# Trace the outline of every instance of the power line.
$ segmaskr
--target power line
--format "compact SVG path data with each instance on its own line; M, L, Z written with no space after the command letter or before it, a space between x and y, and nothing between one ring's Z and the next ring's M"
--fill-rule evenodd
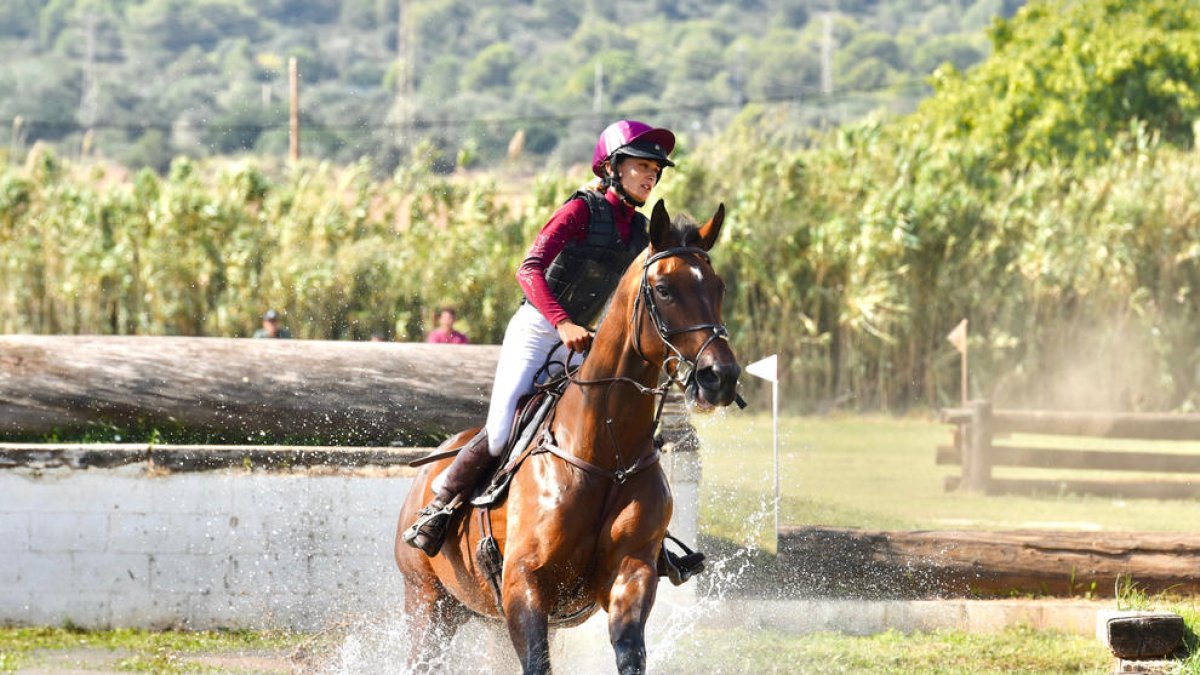
M746 100L744 104L734 102L628 108L620 108L611 114L618 116L661 115L665 114L708 113L741 108L746 104L797 104L818 107L861 96L892 90L903 91L925 85L924 79L911 79L876 87L824 94L819 87L801 87L789 96L780 95ZM476 118L412 119L406 122L321 123L309 121L304 124L305 131L311 133L332 133L342 131L427 131L433 129L455 129L474 125L493 126L509 126L523 124L566 124L574 121L595 119L595 113L591 111L570 113ZM173 123L151 122L126 123L97 121L87 128L127 131L131 132L155 130L169 132L177 127L224 132L249 131L265 131L288 128L288 119L269 122L225 124L215 123L198 124L189 122ZM82 131L85 127L78 122L24 119L23 123L30 127L59 131Z

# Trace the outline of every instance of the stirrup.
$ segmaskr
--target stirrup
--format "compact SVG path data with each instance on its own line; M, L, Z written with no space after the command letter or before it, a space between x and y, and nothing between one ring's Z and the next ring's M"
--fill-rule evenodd
M455 510L458 500L454 500L445 506L435 501L420 510L415 521L402 535L402 539L405 543L421 550L429 557L437 556L445 540L450 520Z
M684 583L694 576L704 571L705 554L694 550L676 538L668 534L661 547L657 567L658 575L668 577L672 584L678 586ZM668 539L680 547L684 551L683 555L678 555L668 550L665 543Z

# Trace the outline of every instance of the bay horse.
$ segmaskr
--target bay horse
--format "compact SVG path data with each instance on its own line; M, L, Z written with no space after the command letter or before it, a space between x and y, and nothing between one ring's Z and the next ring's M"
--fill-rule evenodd
M427 464L415 478L399 517L394 557L404 577L404 600L411 638L412 660L433 650L435 640L448 640L472 614L504 620L525 673L549 673L549 626L576 626L601 608L608 613L609 634L620 674L646 671L645 626L655 599L659 576L656 566L674 504L653 438L664 396L672 385L681 385L701 407L725 406L734 401L739 370L721 315L724 284L710 263L708 252L718 240L724 216L724 205L701 227L682 217L672 222L661 199L654 207L649 225L649 244L623 275L583 364L576 370L536 441L525 448L514 448L509 466L517 466L506 497L489 513L462 507L455 515L440 553L433 558L400 541L400 535L432 495L431 482L452 460ZM493 587L476 554L480 539L492 535L503 557L499 582ZM449 450L465 444L476 432L468 429L442 445Z

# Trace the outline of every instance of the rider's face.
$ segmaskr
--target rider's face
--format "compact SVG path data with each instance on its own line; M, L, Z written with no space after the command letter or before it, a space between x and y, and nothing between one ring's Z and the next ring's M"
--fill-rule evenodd
M657 183L660 170L658 162L649 159L629 157L618 163L618 168L621 184L626 193L638 201L643 202L648 200L651 192Z

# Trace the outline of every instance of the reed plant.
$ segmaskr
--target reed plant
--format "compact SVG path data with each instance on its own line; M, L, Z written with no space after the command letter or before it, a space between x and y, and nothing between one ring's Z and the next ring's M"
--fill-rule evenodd
M297 338L362 339L377 332L402 340L420 340L437 305L454 304L478 342L496 342L521 295L513 276L526 244L557 197L557 188L514 209L498 197L494 180L463 181L435 174L420 164L405 167L385 181L372 177L365 163L344 167L313 163L287 168L251 160L198 162L178 158L164 177L145 170L130 176L119 167L70 164L39 148L19 167L0 168L0 327L1 332L233 336L249 335L265 308L276 308Z
M997 168L987 155L894 122L871 120L815 138L780 138L770 113L747 113L714 141L696 146L659 190L671 209L705 217L722 201L730 213L716 261L728 285L725 316L742 359L781 354L785 407L806 410L845 407L893 410L958 403L958 358L944 337L962 317L970 319L972 396L993 396L1002 405L1156 410L1194 408L1200 337L1200 167L1193 152L1165 145L1135 125L1105 163ZM518 199L494 175L445 176L416 161L381 179L362 164L341 167L321 162L284 166L256 160L176 160L166 175L64 161L35 149L23 164L0 166L0 332L246 336L267 307L276 308L297 338L360 339L379 332L401 340L420 340L437 305L454 304L475 342L498 342L520 295L514 273L536 231L584 176L579 172L523 180Z

